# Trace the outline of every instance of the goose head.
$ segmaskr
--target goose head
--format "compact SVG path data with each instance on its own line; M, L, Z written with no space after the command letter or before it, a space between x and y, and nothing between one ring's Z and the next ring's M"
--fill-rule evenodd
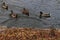
M3 5L5 5L5 2L3 2Z

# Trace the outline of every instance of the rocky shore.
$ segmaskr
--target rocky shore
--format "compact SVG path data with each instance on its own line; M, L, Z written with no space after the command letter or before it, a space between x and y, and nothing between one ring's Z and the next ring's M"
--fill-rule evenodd
M0 27L0 40L60 40L60 29L43 29L31 28L15 28L17 27L8 28L4 26L2 27Z

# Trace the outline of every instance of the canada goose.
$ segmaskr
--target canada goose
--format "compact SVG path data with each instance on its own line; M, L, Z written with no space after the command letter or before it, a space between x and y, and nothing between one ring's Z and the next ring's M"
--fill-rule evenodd
M5 4L5 2L3 2L2 7L3 8L7 10L8 10L8 5Z
M17 18L18 15L13 13L12 9L11 12L10 17L15 18Z
M42 14L44 13L41 11L40 12L40 18L45 17L50 17L50 14L46 13Z
M29 16L29 11L26 9L24 7L22 13L28 16Z

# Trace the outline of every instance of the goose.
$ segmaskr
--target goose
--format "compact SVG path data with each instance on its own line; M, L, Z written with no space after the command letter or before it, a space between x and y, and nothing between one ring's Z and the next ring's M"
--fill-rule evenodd
M22 13L28 16L29 16L29 11L26 9L24 7Z
M2 8L8 10L8 5L4 4L6 3L4 2L3 1Z
M12 9L11 12L10 17L15 18L17 18L18 15L13 13Z
M44 17L48 18L46 17L50 17L50 14L48 13L43 13L41 10L40 12L40 17L39 15L40 18Z

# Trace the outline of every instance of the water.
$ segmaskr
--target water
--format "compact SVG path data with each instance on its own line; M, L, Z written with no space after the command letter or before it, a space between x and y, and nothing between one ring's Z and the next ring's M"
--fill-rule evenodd
M55 28L60 28L60 0L4 0L4 3L5 1L7 5L8 3L9 9L8 11L3 9L0 7L0 17L1 15L0 20L0 25L4 25L10 27L14 26L19 27L33 27L42 28L46 28L52 26L57 27ZM39 15L39 11L42 11L46 13L50 13L51 17L49 18L44 18L40 19L37 15ZM13 12L18 14L22 17L20 17L16 20L17 19L10 19L8 15L9 15L10 11L11 10L15 11ZM22 9L23 7L24 9L24 7L28 9L29 9L30 15L29 17L26 16L21 13ZM0 2L0 6L1 4L3 2Z

